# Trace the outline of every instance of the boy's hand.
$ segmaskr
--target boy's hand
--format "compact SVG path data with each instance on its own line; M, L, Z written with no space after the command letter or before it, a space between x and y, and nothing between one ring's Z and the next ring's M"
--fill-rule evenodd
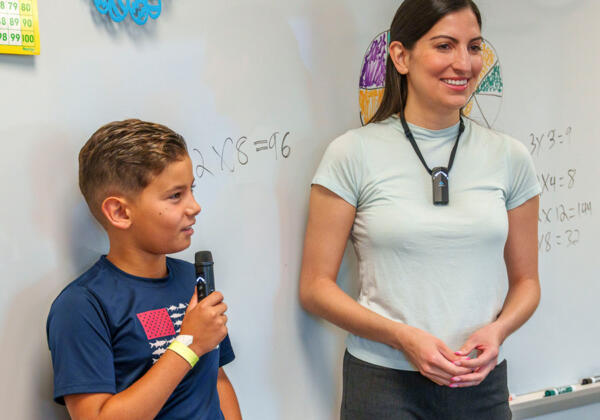
M223 301L223 295L219 292L213 292L201 301L197 301L197 291L195 290L186 310L181 328L180 333L194 336L193 342L189 347L200 357L204 354L213 350L225 337L227 333L227 326L226 328L227 317L225 313L227 306Z

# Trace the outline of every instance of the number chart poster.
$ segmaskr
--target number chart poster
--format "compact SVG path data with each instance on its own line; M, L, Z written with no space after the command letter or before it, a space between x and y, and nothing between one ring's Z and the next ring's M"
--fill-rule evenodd
M0 53L7 54L36 55L40 55L40 46L38 21L37 0L0 0Z

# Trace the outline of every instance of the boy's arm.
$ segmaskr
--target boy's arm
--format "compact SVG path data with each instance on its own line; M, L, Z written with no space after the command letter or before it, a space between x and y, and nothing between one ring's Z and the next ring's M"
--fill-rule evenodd
M242 420L241 412L235 391L222 366L218 371L217 386L220 402L220 407L226 420Z
M181 380L191 368L189 363L173 351L166 351L153 366L139 379L128 388L116 394L100 393L77 394L65 395L64 399L72 419L99 420L109 419L114 420L140 420L153 419L158 413ZM213 293L198 303L195 291L185 314L180 333L194 336L194 340L190 347L199 357L213 350L223 339L227 333L226 325L227 318L224 314L227 308L223 301L223 296L218 292Z
M124 419L133 420L151 419L155 417L176 387L190 369L189 363L172 351L167 351L146 374L125 390L117 394L97 393L65 395L64 399L71 418L75 420L82 419L92 419L96 420L107 419L115 420Z

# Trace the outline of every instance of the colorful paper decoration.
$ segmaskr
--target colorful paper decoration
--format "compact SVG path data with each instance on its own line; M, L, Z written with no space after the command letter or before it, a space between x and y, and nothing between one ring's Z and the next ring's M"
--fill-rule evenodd
M129 14L135 23L139 25L145 24L148 18L156 19L159 17L162 10L162 0L94 0L94 4L99 12L104 15L108 14L114 22L120 22L126 18L128 14Z

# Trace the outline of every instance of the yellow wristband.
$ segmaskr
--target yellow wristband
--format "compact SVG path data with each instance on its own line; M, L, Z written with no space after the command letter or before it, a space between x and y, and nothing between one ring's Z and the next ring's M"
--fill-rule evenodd
M198 361L199 357L189 347L182 343L178 341L174 341L168 346L168 350L171 350L176 353L188 362L191 366L193 368Z

